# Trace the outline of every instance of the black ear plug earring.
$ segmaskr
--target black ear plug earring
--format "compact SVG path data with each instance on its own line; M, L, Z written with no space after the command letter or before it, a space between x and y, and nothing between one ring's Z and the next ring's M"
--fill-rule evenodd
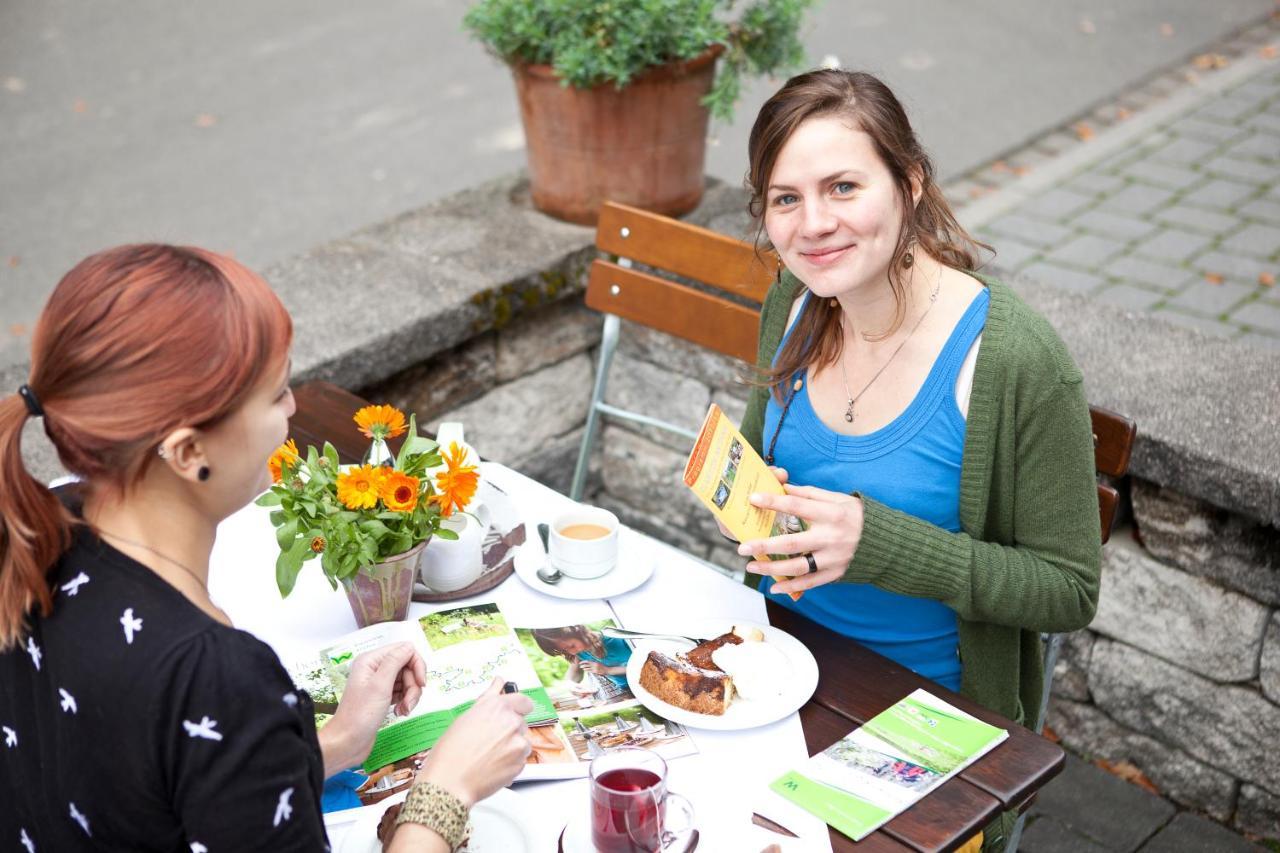
M198 479L201 481L208 481L210 474L210 470L208 466L201 466L198 471Z

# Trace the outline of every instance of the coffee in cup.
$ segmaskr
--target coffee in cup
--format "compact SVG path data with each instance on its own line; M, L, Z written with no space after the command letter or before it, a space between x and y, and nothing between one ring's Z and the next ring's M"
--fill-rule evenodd
M551 523L549 537L549 555L552 565L567 577L579 579L590 579L604 575L616 566L618 557L619 521L613 513L597 507L579 506L558 515Z

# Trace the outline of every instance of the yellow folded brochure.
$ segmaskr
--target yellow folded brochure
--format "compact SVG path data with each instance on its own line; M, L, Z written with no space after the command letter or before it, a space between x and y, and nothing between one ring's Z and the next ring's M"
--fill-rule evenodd
M785 495L785 489L769 467L714 402L706 416L685 467L683 481L739 541L748 541L805 529L793 516L752 506L748 498L755 493ZM766 555L765 559L787 559L781 555ZM792 600L799 600L802 592L790 593ZM774 576L775 581L784 581L790 578Z

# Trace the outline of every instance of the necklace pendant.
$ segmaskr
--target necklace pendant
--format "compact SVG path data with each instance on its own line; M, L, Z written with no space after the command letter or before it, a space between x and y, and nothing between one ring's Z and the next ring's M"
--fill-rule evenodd
M852 423L854 420L854 405L852 400L850 400L846 411L844 415L845 422Z

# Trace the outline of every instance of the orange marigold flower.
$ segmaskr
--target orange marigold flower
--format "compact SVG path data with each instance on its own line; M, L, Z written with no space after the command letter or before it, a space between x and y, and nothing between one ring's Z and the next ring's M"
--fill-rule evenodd
M392 511L401 512L412 512L417 506L419 495L419 479L395 470L388 472L381 482L380 495L386 507Z
M430 502L439 506L441 515L446 518L450 517L454 511L464 509L470 502L478 489L478 467L474 465L464 465L465 451L454 441L450 446L449 451L441 456L447 468L436 474L436 488L438 493L430 497Z
M269 457L268 466L271 473L273 483L281 483L283 476L283 470L286 465L291 467L297 464L300 458L294 439L288 439L285 443L279 446Z
M318 553L322 553L325 549L327 543L323 536L316 536L311 540L310 547L311 551Z
M404 433L407 427L404 414L394 407L387 405L373 405L361 408L354 416L354 421L358 426L361 433L370 438L387 439L396 437Z
M337 497L348 509L372 509L378 501L380 486L384 475L381 466L362 465L339 474L337 481Z

